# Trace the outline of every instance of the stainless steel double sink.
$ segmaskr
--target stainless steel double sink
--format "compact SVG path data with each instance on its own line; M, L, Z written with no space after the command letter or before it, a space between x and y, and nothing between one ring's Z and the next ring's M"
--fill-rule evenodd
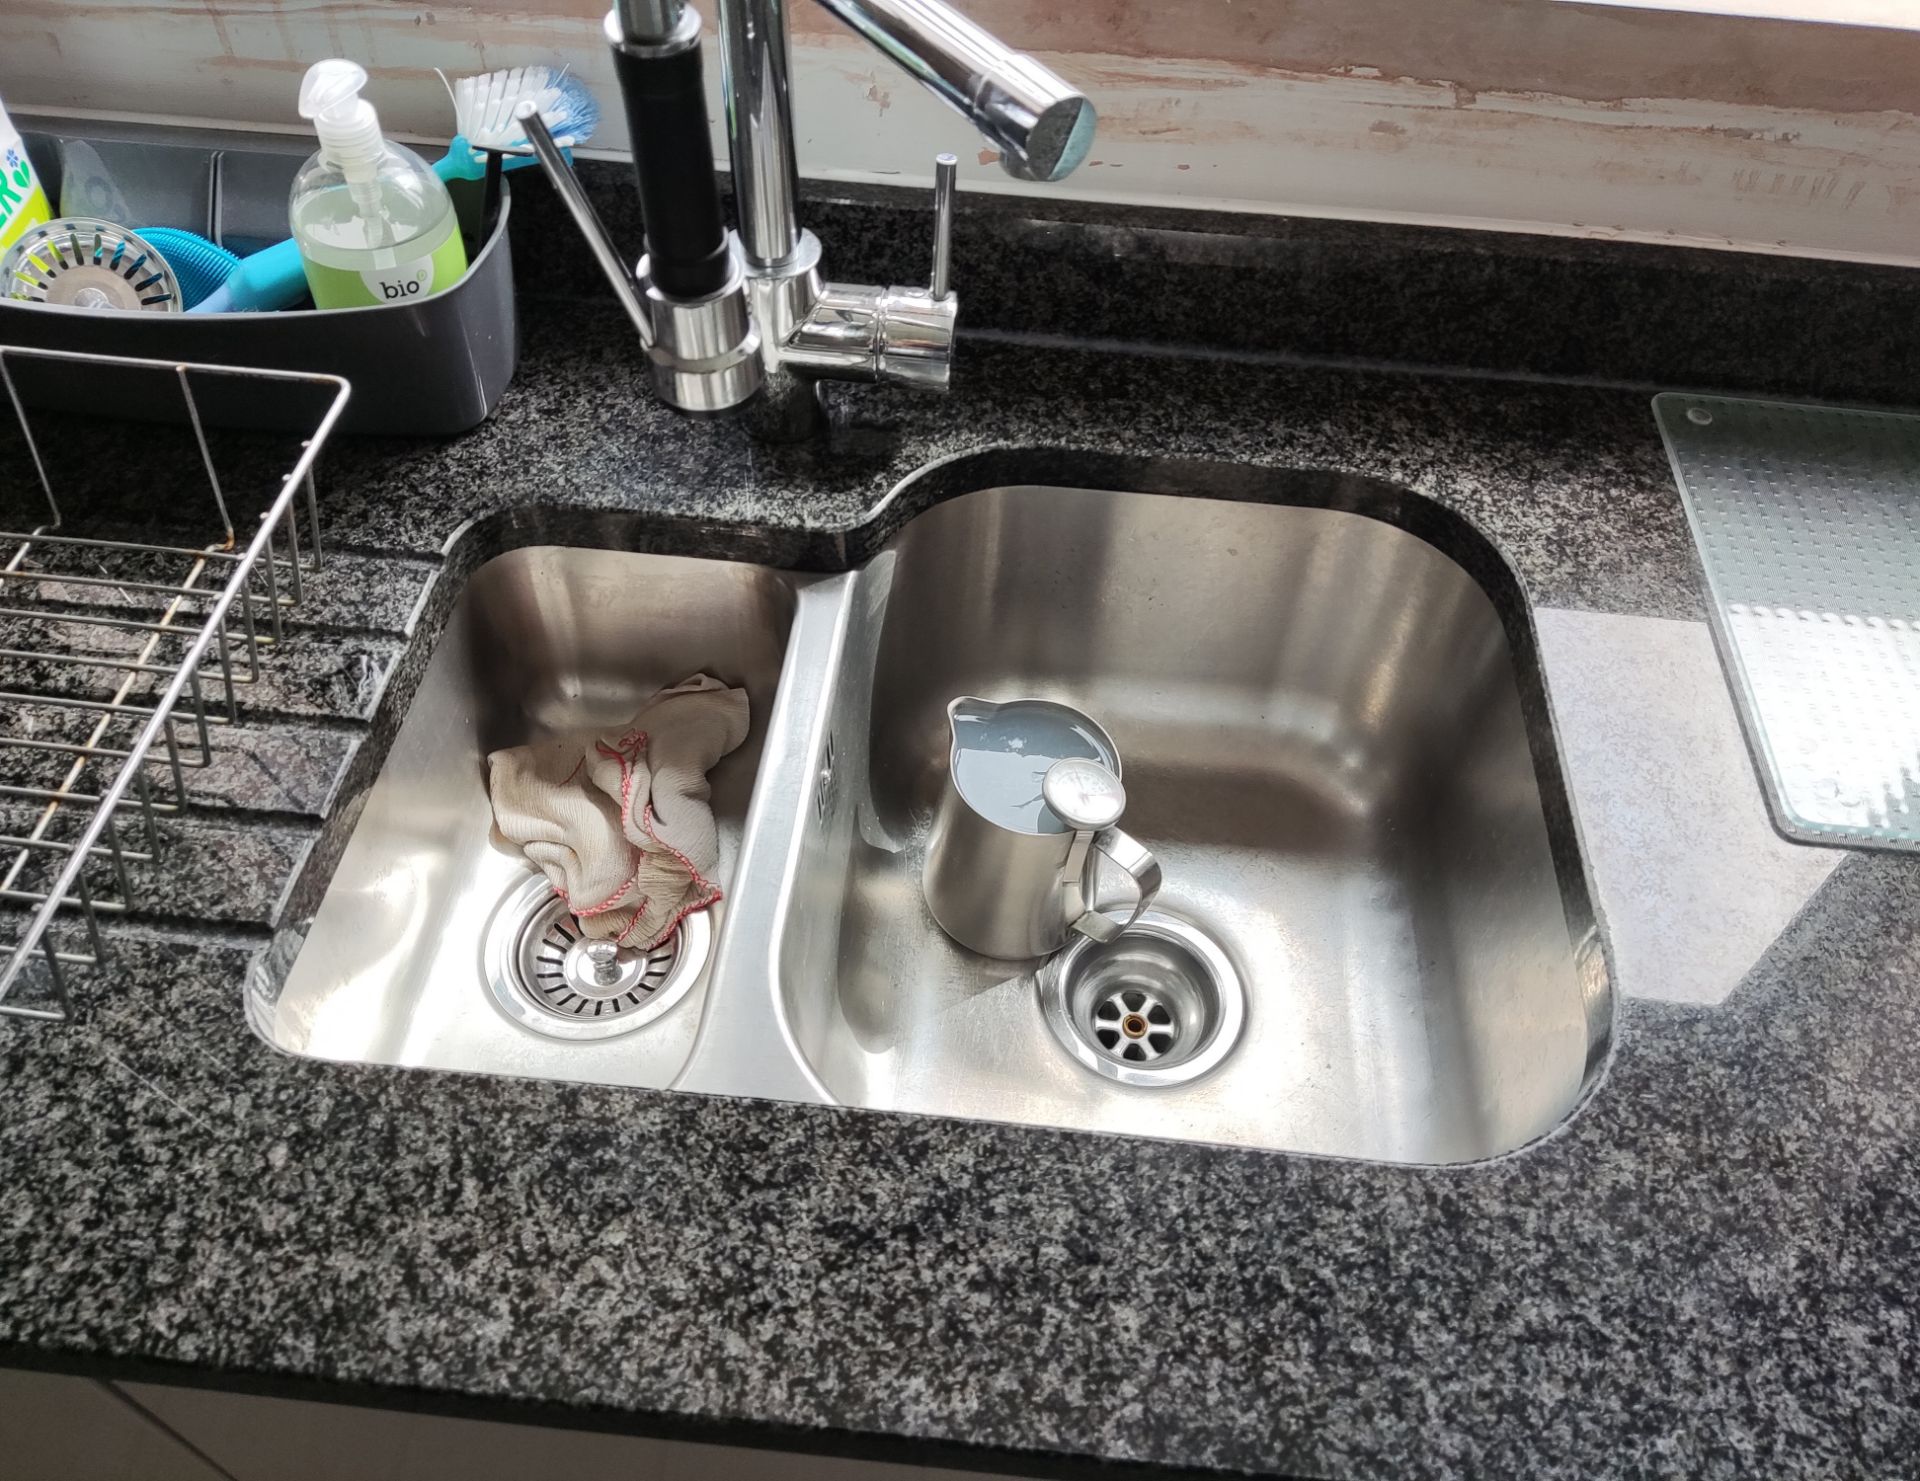
M1522 593L1507 565L1464 521L1388 484L1279 479L1276 503L1020 485L964 494L921 513L857 571L822 578L721 561L550 546L514 550L480 567L459 599L291 971L252 1008L256 1029L280 1049L327 1058L814 1101L1406 1162L1468 1161L1524 1146L1576 1106L1606 1048L1612 1004ZM973 957L939 932L920 897L924 838L946 765L945 704L958 694L1058 697L1099 718L1121 747L1128 787L1127 827L1164 861L1160 911L1205 940L1243 989L1243 1021L1215 1068L1182 1084L1123 1084L1069 1050L1043 1011L1043 967ZM491 829L483 756L548 730L618 725L654 689L701 668L749 689L752 734L713 774L727 892L706 938L651 966L658 988L605 1009L566 990L564 922L524 863Z

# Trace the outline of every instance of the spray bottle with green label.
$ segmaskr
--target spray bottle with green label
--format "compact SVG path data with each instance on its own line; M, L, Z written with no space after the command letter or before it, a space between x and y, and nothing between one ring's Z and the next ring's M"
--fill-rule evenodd
M33 169L20 134L0 106L0 250L4 250L24 232L51 219L49 203Z
M352 61L332 59L315 63L304 76L298 111L314 124L321 146L295 178L290 199L290 223L316 307L327 309L407 302L450 288L465 273L467 261L454 207L443 182L418 155L383 138L376 111L360 94L368 79L364 69Z

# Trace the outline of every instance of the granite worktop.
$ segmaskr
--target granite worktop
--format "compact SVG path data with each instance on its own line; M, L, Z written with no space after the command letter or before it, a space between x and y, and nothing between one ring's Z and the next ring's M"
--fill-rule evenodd
M374 719L383 676L428 645L442 550L472 520L514 521L518 508L645 516L605 527L661 547L826 567L847 563L933 498L1118 456L1176 486L1194 461L1338 469L1397 481L1463 513L1500 545L1537 607L1694 619L1701 614L1685 526L1643 390L1040 347L1009 336L966 343L951 397L844 391L828 445L778 450L656 408L617 317L593 301L529 305L519 377L488 424L449 443L339 442L322 471L335 600L294 632L270 806L238 786L199 805L201 877L122 932L111 972L83 981L80 1020L59 1028L0 1023L0 1361L1051 1475L1104 1463L1286 1475L1893 1475L1920 1456L1920 1116L1920 861L1850 854L1725 1001L1697 1006L1622 995L1609 1064L1580 1110L1545 1140L1498 1160L1448 1168L1389 1166L839 1109L341 1065L281 1056L247 1030L242 982Z

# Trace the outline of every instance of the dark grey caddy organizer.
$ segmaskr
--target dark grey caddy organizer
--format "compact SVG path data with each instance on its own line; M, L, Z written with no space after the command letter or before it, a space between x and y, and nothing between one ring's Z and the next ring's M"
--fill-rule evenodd
M458 285L417 303L351 309L212 314L146 314L49 307L0 299L0 344L251 367L332 373L353 387L342 429L368 434L449 435L484 421L512 377L518 353L505 187L490 236L479 242L484 191L479 183L455 182L449 186L467 239L470 267ZM287 203L293 177L312 148L311 141L220 131L16 117L57 213L62 190L65 142L91 145L138 226L176 226L199 232L244 254L287 236ZM223 425L298 429L310 408L252 390L203 404L207 419ZM41 384L36 403L79 410L98 410L97 391L78 375Z

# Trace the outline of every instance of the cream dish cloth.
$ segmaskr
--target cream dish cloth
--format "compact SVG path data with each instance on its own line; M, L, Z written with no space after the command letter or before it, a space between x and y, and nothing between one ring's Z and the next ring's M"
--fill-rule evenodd
M560 737L490 754L489 789L497 827L553 884L588 936L643 949L663 942L685 916L717 902L718 835L710 804L709 769L743 742L749 726L748 695L703 673L652 696L623 731Z

